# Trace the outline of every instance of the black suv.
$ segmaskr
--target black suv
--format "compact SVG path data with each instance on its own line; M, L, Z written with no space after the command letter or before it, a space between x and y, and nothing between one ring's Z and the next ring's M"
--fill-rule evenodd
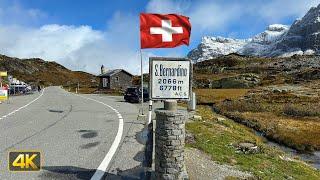
M141 88L135 87L129 87L125 92L124 96L124 100L128 102L136 103L141 102ZM149 100L149 93L147 88L143 88L143 98L144 102Z

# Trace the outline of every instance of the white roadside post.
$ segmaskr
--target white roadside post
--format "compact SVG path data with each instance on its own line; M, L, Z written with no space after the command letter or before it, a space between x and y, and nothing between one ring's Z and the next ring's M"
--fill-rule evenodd
M152 102L153 104L152 100L149 100L149 106L148 119L148 124L150 124L152 120Z
M190 101L188 101L188 110L191 111L195 111L196 109L196 94L193 92L192 92Z

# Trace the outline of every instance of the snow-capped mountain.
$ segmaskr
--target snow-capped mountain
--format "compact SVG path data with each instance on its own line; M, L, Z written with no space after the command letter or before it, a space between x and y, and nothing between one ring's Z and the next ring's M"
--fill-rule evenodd
M297 20L290 26L278 24L269 25L265 31L248 39L237 39L218 37L209 37L207 36L203 37L201 42L198 47L189 52L188 57L195 61L201 61L214 58L215 57L235 53L243 55L272 57L275 56L291 56L295 54L315 54L320 52L320 5L316 7L311 8L305 16L301 20Z

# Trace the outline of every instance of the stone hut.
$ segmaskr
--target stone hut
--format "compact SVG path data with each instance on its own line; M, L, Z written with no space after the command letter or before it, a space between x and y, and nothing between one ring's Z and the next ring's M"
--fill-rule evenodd
M132 86L132 83L133 75L127 71L123 69L120 69L106 70L102 64L101 69L101 74L99 75L98 76L100 80L99 87L101 89L117 89L124 90L128 87Z

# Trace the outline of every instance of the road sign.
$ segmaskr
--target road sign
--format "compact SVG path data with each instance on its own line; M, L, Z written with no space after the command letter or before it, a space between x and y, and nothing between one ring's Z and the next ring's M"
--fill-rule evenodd
M192 88L191 85L192 69L192 65L190 60L183 58L167 58L151 57L150 60L150 94L151 99L156 100L174 99L179 100L189 100Z
M3 100L7 100L8 98L8 89L6 88L0 88L0 101Z
M7 76L7 71L0 71L0 76L4 76L3 77Z

